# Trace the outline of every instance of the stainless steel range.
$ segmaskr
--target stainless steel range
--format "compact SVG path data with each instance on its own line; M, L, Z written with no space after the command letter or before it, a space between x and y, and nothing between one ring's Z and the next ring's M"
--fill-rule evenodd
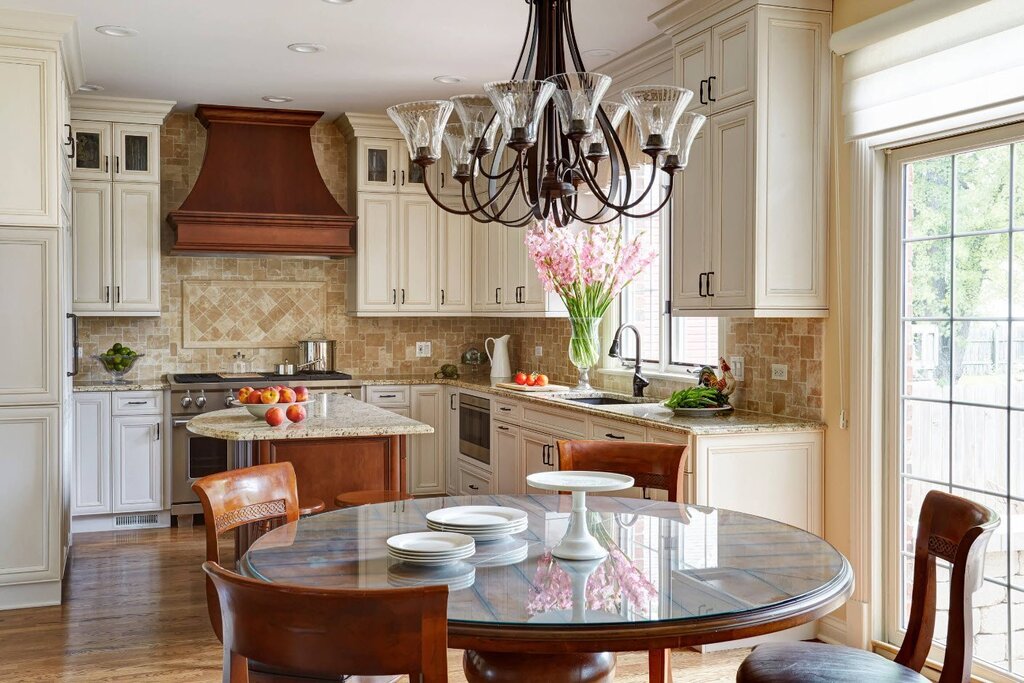
M289 386L303 385L313 390L336 390L361 399L361 385L347 373L331 371L280 375L269 373L229 374L205 373L168 375L167 380L170 386L170 408L172 423L172 459L171 514L178 517L179 525L190 525L192 515L202 513L198 499L190 488L195 479L232 468L234 455L226 441L192 434L185 427L189 419L197 415L229 407L233 392L245 386L264 386L274 384Z

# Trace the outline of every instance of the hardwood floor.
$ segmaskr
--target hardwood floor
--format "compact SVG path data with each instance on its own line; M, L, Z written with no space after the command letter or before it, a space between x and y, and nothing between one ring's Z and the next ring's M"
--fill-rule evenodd
M148 683L212 683L220 680L221 649L208 623L200 565L204 555L204 529L200 527L116 532L77 535L65 582L65 602L60 606L0 612L0 681L34 683L107 683L144 681ZM736 650L704 655L684 649L673 653L674 680L678 683L716 683L734 680L735 671L747 651ZM641 683L647 680L647 653L630 653L619 656L617 683ZM449 650L449 666L451 683L464 683L461 667L461 651Z

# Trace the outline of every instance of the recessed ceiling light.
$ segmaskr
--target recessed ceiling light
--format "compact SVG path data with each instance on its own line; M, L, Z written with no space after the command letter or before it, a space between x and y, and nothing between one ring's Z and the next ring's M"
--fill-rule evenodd
M84 92L96 92L104 90L103 86L95 84L88 84L88 83L80 86L78 90Z
M284 103L293 101L293 97L283 96L271 96L263 96L262 100L272 103Z
M313 43L294 43L287 46L289 50L300 53L317 53L325 50L326 49L324 45Z
M610 58L615 56L619 53L617 51L609 48L592 48L583 52L583 55L598 58Z
M104 35L115 37L133 37L138 35L138 31L124 26L112 25L102 25L95 28L96 31Z
M433 78L434 81L445 84L455 84L463 82L465 79L464 77L453 75L441 75Z
M334 5L347 4L353 2L353 0L321 0L328 4L336 4Z

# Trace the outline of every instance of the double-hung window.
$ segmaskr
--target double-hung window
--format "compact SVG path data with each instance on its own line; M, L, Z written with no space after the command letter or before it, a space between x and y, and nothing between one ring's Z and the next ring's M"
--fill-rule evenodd
M670 273L671 205L647 218L622 218L621 222L626 240L640 234L645 245L656 250L661 255L622 292L619 304L619 321L636 325L641 334L641 353L645 369L661 372L692 372L704 365L717 366L719 354L719 318L672 318L669 313ZM643 203L630 212L636 214L649 213L660 204L668 187L660 182L668 177L648 164L631 169L634 195L647 186L652 171L658 174L657 183ZM622 336L622 363L631 367L636 354L634 337L630 332Z

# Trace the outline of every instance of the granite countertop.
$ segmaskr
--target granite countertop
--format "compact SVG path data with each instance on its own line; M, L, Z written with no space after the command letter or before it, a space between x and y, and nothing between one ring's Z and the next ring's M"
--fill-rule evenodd
M109 392L132 391L160 391L170 388L163 376L153 378L132 379L122 384L109 384L105 378L77 379L73 381L73 392Z
M307 406L308 418L300 423L287 423L277 427L268 426L262 419L255 418L244 408L234 408L210 412L192 418L187 425L188 430L199 435L228 440L241 441L388 436L434 433L431 426L337 393L316 394Z
M661 399L637 399L631 396L601 390L552 392L548 393L517 391L493 386L489 377L467 375L453 380L437 379L432 375L398 375L394 376L366 375L353 378L364 385L401 385L440 384L478 391L548 407L555 407L648 427L661 428L698 435L781 432L816 431L826 429L823 422L737 410L727 414L708 417L689 417L677 416L670 410L660 405ZM598 406L570 402L568 398L615 396L631 402L626 404Z

